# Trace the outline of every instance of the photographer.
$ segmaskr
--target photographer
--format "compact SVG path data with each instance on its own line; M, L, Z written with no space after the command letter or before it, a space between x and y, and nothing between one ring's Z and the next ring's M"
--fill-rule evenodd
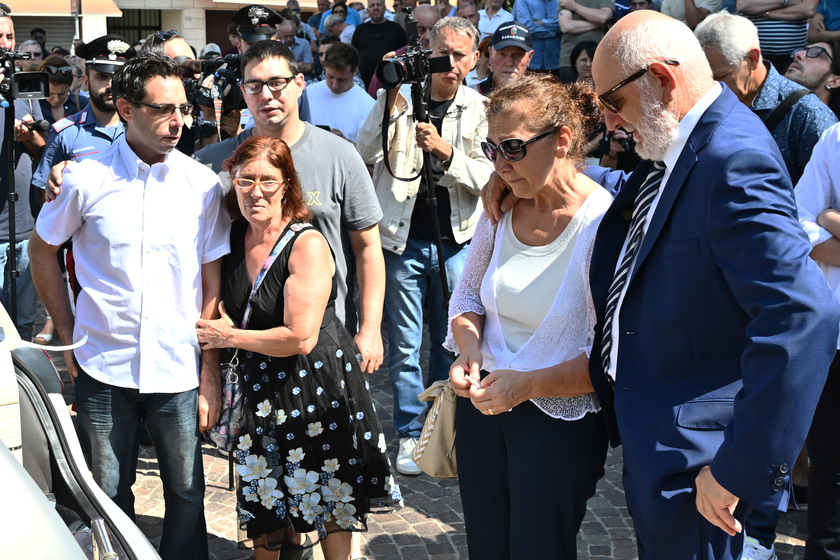
M359 135L357 147L366 163L374 166L373 180L384 215L380 227L386 270L386 314L389 340L389 368L395 400L394 422L401 441L396 467L401 474L416 475L421 472L410 457L420 433L425 405L416 399L428 383L446 378L454 356L442 348L447 321L439 272L439 261L432 220L438 219L443 239L444 260L450 293L459 279L469 243L480 215L479 194L494 168L479 148L488 133L483 96L461 84L478 59L478 31L467 19L446 17L435 24L430 35L433 56L449 56L452 70L431 75L428 96L429 123L416 123L412 103L399 87L380 94ZM432 155L434 188L438 200L437 213L427 205L429 187L422 176L408 182L397 180L386 171L382 146L382 119L386 107L393 107L388 130L389 150L388 159L397 177L413 177L423 168L423 151ZM419 358L423 327L423 310L427 295L431 341L430 371L424 377Z
M44 147L44 138L24 123L43 119L38 100L24 100L14 100L14 138L5 137L7 109L0 109L0 133L2 137L2 147L0 151L0 190L2 194L0 217L0 298L5 308L11 312L10 304L12 296L10 278L11 250L15 251L15 264L19 274L15 284L17 316L13 318L22 340L30 340L35 317L36 303L35 291L30 273L27 251L29 235L34 225L29 203L30 182L34 163L40 156ZM14 63L11 56L5 56L15 49L14 27L7 7L0 3L0 49L4 49L0 70L0 76L5 82L9 77L8 67ZM10 148L14 151L15 170L13 187L8 184L7 159ZM10 216L10 206L6 195L12 188L17 195L14 216ZM15 227L14 248L10 244L10 219L14 219Z

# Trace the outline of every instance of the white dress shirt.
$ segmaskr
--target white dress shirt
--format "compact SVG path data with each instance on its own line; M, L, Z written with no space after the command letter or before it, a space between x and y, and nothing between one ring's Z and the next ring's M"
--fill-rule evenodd
M823 131L819 141L814 146L811 157L795 189L795 194L800 222L808 235L812 246L818 245L833 237L832 234L817 224L817 217L825 210L831 208L840 210L840 156L840 122ZM836 297L840 302L840 266L817 261L823 272L827 282ZM840 340L838 340L838 349L840 349Z
M503 9L501 9L491 17L487 16L486 9L478 10L479 20L478 29L481 34L480 40L481 40L488 36L492 36L498 28L500 26L505 23L514 21L514 16L509 12Z
M664 153L663 162L666 166L662 182L647 214L642 228L646 235L651 220L656 210L662 194L667 187L668 180L691 134L702 116L723 91L720 83L715 82L713 87L689 110L680 122L676 137ZM618 358L618 352L620 327L619 322L620 312L627 289L632 280L632 276L626 280L619 296L616 309L613 315L612 334L612 345L610 353L609 368L607 373L612 379L616 380L616 366ZM617 260L616 271L621 263L627 248L630 231L625 241ZM631 274L635 266L635 261L631 266Z
M91 377L110 385L138 389L143 393L173 393L194 389L199 383L199 350L194 326L200 315L202 300L201 265L220 258L229 252L229 218L221 204L221 187L213 171L177 151L168 154L163 162L148 166L135 155L123 136L98 157L68 164L60 195L41 210L36 226L38 234L48 244L58 246L72 236L77 277L82 290L76 304L75 341L89 333L88 343L74 351L78 362Z

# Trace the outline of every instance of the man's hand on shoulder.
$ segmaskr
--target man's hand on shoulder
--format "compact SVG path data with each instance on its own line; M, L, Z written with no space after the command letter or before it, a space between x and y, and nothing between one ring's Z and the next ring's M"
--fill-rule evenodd
M500 221L502 214L512 209L519 200L512 192L509 187L499 175L494 171L491 175L487 183L482 189L481 194L481 198L484 210L490 221L494 225Z
M69 161L64 161L58 163L52 167L47 184L44 190L45 202L50 202L56 198L60 194L63 181L63 172L69 163Z
M739 501L738 497L731 493L718 483L714 477L709 466L705 466L696 478L696 505L699 512L711 523L724 531L731 536L742 531L741 523L733 517L733 513Z

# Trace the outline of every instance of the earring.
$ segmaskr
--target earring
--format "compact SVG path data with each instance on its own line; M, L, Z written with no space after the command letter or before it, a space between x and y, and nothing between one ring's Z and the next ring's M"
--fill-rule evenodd
M832 89L830 85L828 84L825 85L826 90L830 90Z

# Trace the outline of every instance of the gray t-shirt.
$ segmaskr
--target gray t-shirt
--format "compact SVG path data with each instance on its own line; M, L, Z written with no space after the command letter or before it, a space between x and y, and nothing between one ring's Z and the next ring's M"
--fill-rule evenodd
M370 176L361 158L351 143L332 134L307 123L303 135L290 149L295 167L305 194L307 206L314 216L313 223L324 235L335 253L337 276L345 282L339 282L336 304L336 313L352 333L357 332L357 315L352 296L355 285L355 269L352 249L345 231L359 231L378 223L383 217ZM195 153L193 157L218 173L222 171L222 164L242 142L254 134L256 128L250 128L238 136L209 146Z

